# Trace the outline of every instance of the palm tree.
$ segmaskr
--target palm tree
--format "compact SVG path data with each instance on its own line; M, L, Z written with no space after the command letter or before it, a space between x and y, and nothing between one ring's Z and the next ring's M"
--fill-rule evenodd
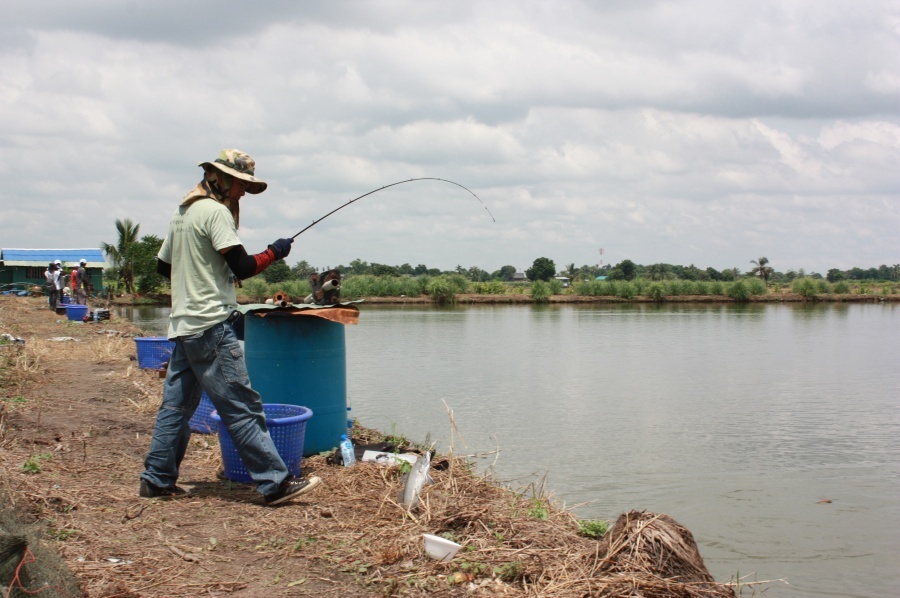
M750 263L757 266L750 271L764 280L765 284L768 285L769 276L773 273L773 268L766 265L770 262L767 257L761 257L756 260L751 260Z
M574 283L577 275L578 271L574 263L571 263L566 266L565 272L571 283Z
M109 258L118 273L118 279L123 282L127 293L134 293L134 270L133 257L130 247L138 241L139 224L133 223L131 219L120 220L116 219L115 224L118 234L118 242L115 246L102 241L101 248L107 258Z

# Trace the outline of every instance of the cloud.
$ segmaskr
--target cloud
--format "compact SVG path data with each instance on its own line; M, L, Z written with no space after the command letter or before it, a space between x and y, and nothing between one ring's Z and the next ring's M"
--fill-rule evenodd
M722 4L718 2L488 3L336 2L316 5L279 1L238 9L210 1L129 5L104 1L38 3L11 1L0 29L1 246L87 246L115 238L114 218L132 217L146 234L162 235L177 200L201 177L197 164L229 146L252 153L270 190L244 202L241 236L250 251L296 231L354 197L399 180L430 175L457 181L473 189L497 217L495 224L470 194L441 182L421 182L387 189L353 204L298 237L297 258L322 266L362 259L384 263L416 262L443 268L475 265L491 271L510 263L522 270L541 255L562 263L595 263L603 246L607 261L666 262L725 268L767 255L777 269L824 270L899 262L897 247L900 134L900 11L894 2L865 0L848 7L810 1ZM49 216L65 223L62 235L43 224Z

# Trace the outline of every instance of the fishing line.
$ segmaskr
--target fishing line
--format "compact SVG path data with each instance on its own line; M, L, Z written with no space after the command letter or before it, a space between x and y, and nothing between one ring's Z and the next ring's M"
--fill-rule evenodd
M450 180L433 177L420 177L401 181L386 185L368 192L347 202L316 220L291 237L292 240L319 222L343 208L365 197L385 189L395 186L415 181L430 180L446 182L457 186L465 190L475 197L488 213L493 222L497 222L490 211L481 199L472 191L463 185Z

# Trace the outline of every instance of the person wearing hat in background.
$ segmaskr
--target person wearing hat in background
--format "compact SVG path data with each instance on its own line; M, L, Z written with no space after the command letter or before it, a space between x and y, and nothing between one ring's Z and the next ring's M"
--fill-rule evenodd
M62 272L59 259L52 262L50 262L47 269L44 274L46 282L45 286L48 294L48 301L50 309L55 311L60 295L60 287L59 285Z
M206 391L237 449L242 461L267 505L274 506L312 490L322 481L318 477L294 478L278 453L267 427L261 396L251 388L243 351L232 325L237 306L235 283L258 274L274 262L288 256L293 239L277 239L262 253L248 255L238 236L240 200L244 193L260 194L268 184L255 177L255 161L248 155L236 149L222 150L215 161L200 163L204 171L204 179L185 195L170 220L167 235L158 254L158 272L170 280L172 305L167 336L175 345L168 364L162 400L141 479L139 497L173 497L188 493L176 484L191 432L189 422L200 401L201 391Z
M85 268L87 262L85 259L81 259L78 267L75 271L74 275L76 279L74 284L75 294L75 303L79 305L86 305L86 300L90 290L90 281Z
M63 266L60 260L55 260L54 264L55 264L58 271L58 275L56 283L57 295L57 303L64 303L63 298L65 294L64 292L66 288L68 277L65 273Z

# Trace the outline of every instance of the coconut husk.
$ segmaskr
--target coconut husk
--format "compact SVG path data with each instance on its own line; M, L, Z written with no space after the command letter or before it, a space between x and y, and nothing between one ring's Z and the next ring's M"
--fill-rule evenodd
M733 588L716 582L705 566L702 557L690 531L667 515L638 511L631 511L621 515L601 542L600 555L605 549L605 556L597 571L597 575L604 578L604 595L659 597L734 597Z

